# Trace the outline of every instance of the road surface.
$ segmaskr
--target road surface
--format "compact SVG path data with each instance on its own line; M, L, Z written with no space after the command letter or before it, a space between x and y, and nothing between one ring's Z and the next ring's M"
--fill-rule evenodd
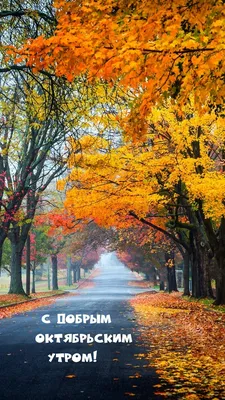
M145 351L139 337L138 327L128 301L136 294L142 291L139 287L128 286L128 282L134 280L134 276L112 253L102 257L101 261L100 272L95 278L89 280L90 288L80 288L75 295L60 298L52 305L6 319L0 321L0 400L6 400L58 400L62 399L87 400L117 400L128 399L132 397L142 400L160 399L161 397L154 395L153 385L159 383L155 371L145 367L146 362L137 357ZM92 344L82 343L36 343L35 338L39 333L46 334L89 333L93 336L102 333L111 334L115 333L132 334L133 343L96 343ZM57 314L70 314L105 315L110 314L112 323L99 324L57 324ZM67 362L58 362L56 358L50 363L48 355L61 353L76 354L91 353L97 350L97 362L82 362L76 363L71 360ZM51 324L45 324L40 320L44 314L50 314Z

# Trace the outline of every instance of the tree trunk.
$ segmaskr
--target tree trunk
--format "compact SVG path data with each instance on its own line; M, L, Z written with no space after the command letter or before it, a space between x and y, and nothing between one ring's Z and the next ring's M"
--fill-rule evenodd
M218 305L224 305L225 303L225 252L223 248L223 251L219 252L216 256L218 266L218 270L216 282L216 297L215 304Z
M1 270L2 264L3 248L4 242L7 236L3 228L0 228L0 272Z
M48 260L48 271L47 269L48 275L48 290L52 289L51 288L51 284L50 273L50 265Z
M218 305L225 304L225 218L222 218L219 229L215 231L215 228L212 223L209 219L205 219L205 225L210 245L214 255L216 263L216 299L214 304ZM210 289L211 291L211 284Z
M183 274L184 286L184 291L183 295L186 296L190 296L189 281L189 273L190 259L188 251L185 250L183 258L184 262Z
M225 219L223 218L221 222L220 229L219 228L218 247L215 256L217 263L217 270L216 289L216 297L215 304L217 305L221 305L225 304Z
M77 269L76 271L76 265L74 265L73 270L73 283L76 283L77 281L76 273Z
M168 283L167 288L170 294L173 291L178 291L177 288L176 278L175 267L174 257L174 253L172 250L171 252L165 253L165 259L167 266L167 279Z
M58 290L58 274L57 263L58 265L57 254L56 256L55 254L51 256L52 264L52 290Z
M36 293L35 288L35 269L33 269L32 272L32 293Z
M153 268L153 285L156 286L157 284L157 275L156 268Z
M167 274L168 286L168 290L170 294L173 291L178 291L177 287L176 278L175 270L175 266L171 266L173 267L167 267Z
M67 257L67 284L69 287L72 283L71 270L71 257Z
M3 249L3 245L4 244L0 245L0 275L1 277L2 267L2 257Z
M22 254L23 248L22 244L17 242L17 240L11 240L11 249L12 253L11 260L11 276L9 293L12 294L20 294L25 295L25 292L23 288L22 279L22 272L21 274L22 266Z
M203 273L201 270L201 261L199 247L196 235L193 235L193 245L192 252L193 256L192 263L192 297L197 298L201 298L202 296L202 286L201 282L203 277Z
M202 297L206 297L211 298L213 297L213 293L211 285L211 280L210 267L211 261L210 252L207 244L202 243L200 251L201 251L201 259L203 271L203 280Z
M31 269L30 256L30 235L28 234L26 246L26 293L29 297L30 293L30 273Z
M209 284L210 277L209 274L209 267L210 261L207 244L203 241L200 234L196 231L190 235L191 239L191 248L192 252L191 256L192 272L192 297L199 298L210 297Z

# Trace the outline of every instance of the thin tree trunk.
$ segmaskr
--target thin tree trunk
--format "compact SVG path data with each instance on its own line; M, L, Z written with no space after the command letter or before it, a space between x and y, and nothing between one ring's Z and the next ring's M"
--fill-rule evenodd
M32 293L36 293L35 288L35 267L32 271Z
M52 290L58 290L58 270L57 268L58 264L57 255L55 254L51 256L52 264Z
M30 256L30 235L28 234L26 246L26 294L29 295L30 295L30 273L31 269Z
M71 257L67 257L67 284L69 287L72 283L71 274Z
M3 249L3 245L4 244L0 245L0 275L1 277L2 267L2 257Z
M176 276L175 265L171 268L172 270L172 291L178 291L177 286Z
M48 260L48 271L47 269L48 275L48 290L52 289L51 288L51 284L50 273L50 265Z
M157 284L157 275L156 270L157 269L153 268L153 285L156 286Z
M7 236L3 228L0 228L0 272L2 268L2 261L3 251L3 247L5 240Z

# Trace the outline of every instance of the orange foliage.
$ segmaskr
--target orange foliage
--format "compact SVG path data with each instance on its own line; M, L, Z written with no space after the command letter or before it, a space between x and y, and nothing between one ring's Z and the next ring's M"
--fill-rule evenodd
M141 96L139 103L141 115L146 114L154 101L165 98L168 91L174 94L178 89L183 102L188 97L191 90L195 89L195 96L200 108L207 98L220 104L225 94L225 89L221 82L225 69L223 52L224 48L225 36L223 28L224 24L224 5L222 0L216 2L213 0L188 2L184 0L176 0L172 2L140 0L129 2L125 0L93 0L78 2L74 0L70 1L54 0L54 6L56 10L57 26L53 36L46 38L41 36L33 40L29 40L26 46L21 52L20 61L26 56L29 64L35 71L42 69L55 68L57 75L66 76L70 82L78 75L87 71L90 79L98 77L114 81L119 78L123 85L137 90ZM132 118L138 117L137 111Z
M55 234L59 234L60 231L63 234L70 234L75 231L76 231L77 227L77 224L75 220L75 216L69 215L65 209L61 209L56 211L51 211L43 215L37 215L35 218L35 225L38 226L46 226L47 230L47 234L50 236L54 236Z

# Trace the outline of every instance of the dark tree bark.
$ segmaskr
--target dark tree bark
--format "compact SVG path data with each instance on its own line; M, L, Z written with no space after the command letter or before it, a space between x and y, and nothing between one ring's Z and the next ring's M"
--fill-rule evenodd
M26 246L26 293L29 297L30 293L30 273L31 269L30 254L30 235L28 234Z
M218 270L216 282L216 296L215 305L224 305L225 303L225 253L224 249L221 249L221 251L218 251L216 255L216 257L218 265Z
M168 290L170 294L173 291L178 291L177 287L176 278L175 270L175 266L171 266L173 267L167 267L167 274L168 286Z
M190 270L189 272L190 262L190 256L188 251L185 251L184 254L183 258L184 262L183 274L184 286L184 291L183 295L186 296L190 296L189 282L189 278Z
M35 282L35 267L32 271L32 293L36 293Z
M51 281L50 276L50 266L48 262L48 271L47 269L48 275L48 290L52 289L51 288L51 284L50 279Z
M153 285L156 286L157 284L157 274L156 269L154 266L152 275L153 277Z
M210 268L211 260L210 244L201 233L200 230L196 230L191 233L190 237L191 241L191 253L192 275L192 296L196 298L200 298L211 297L213 296L211 285ZM202 231L205 227L201 227Z
M71 257L68 257L67 260L67 285L70 286L72 285L72 281L71 270L72 265L71 264Z
M220 225L219 234L217 239L218 243L215 254L215 256L217 263L217 269L216 290L216 298L215 303L216 305L225 304L225 219L223 218Z
M7 235L4 228L2 227L0 227L0 269L1 271L2 261L3 251L3 247L5 240L7 237Z
M165 259L167 266L167 276L168 286L167 288L170 294L173 291L178 291L177 286L176 279L175 266L174 257L174 253L173 251L171 252L165 253ZM168 265L170 263L173 265Z
M77 270L75 265L73 268L73 283L76 283L77 281Z
M25 295L25 292L23 288L22 281L22 254L24 246L24 242L20 239L19 241L17 235L18 230L16 228L13 233L10 235L11 247L12 254L11 259L11 276L9 293L12 294L20 294Z
M52 267L52 290L58 290L58 261L57 256L58 255L55 254L51 255Z

